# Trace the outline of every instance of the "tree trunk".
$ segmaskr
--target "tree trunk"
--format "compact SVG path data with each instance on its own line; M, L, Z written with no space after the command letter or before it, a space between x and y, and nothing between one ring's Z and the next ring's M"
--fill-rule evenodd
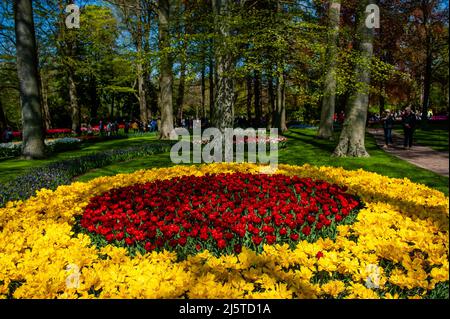
M145 83L143 66L142 62L139 61L137 64L137 73L138 95L139 105L140 117L140 121L143 123L148 123L148 119L147 106L146 100Z
M91 77L89 81L89 93L91 105L90 108L90 113L91 119L96 119L98 115L99 104L97 92L97 86L96 79L95 77Z
M28 159L34 159L43 158L45 154L41 107L41 98L39 88L38 63L32 5L31 0L16 0L14 3L14 11L16 44L17 64L20 92L22 110L23 136L22 152L24 157Z
M281 133L287 131L286 121L285 92L285 75L283 72L283 74L277 77L276 86L276 102L275 119L274 124L278 129Z
M169 19L170 13L170 0L161 0L159 3L158 17L159 27L159 46L160 52L162 52L160 60L160 98L161 118L160 139L170 139L170 133L174 130L173 120L173 112L172 95L173 85L172 64L172 60L170 54L167 50L170 46Z
M0 134L2 134L4 130L7 126L7 121L2 105L1 97L0 99Z
M111 121L114 121L115 105L115 97L114 93L111 93L111 106L110 117ZM143 123L146 124L146 122Z
M431 36L427 34L426 56L425 67L424 80L423 84L424 88L423 93L422 116L421 123L422 121L422 128L428 128L428 112L430 105L430 96L432 80L432 68L433 58L431 50Z
M246 78L247 92L247 98L246 102L247 116L248 121L251 122L252 116L252 101L253 99L252 78L249 74Z
M138 92L139 104L140 116L140 120L146 128L148 122L148 118L147 103L146 98L147 96L145 88L145 76L144 63L143 34L142 10L140 0L137 3L137 29L135 42L137 51L137 76Z
M281 87L281 101L280 118L279 131L283 133L287 131L288 130L286 122L286 74L283 74L282 79L283 79Z
M379 102L379 111L380 116L384 113L385 109L386 100L385 99L385 87L383 83L380 84Z
M76 85L74 77L74 72L72 68L71 67L68 71L69 96L71 116L72 127L72 131L76 133L77 135L81 133L81 115L80 108L78 103Z
M213 117L214 111L214 94L215 96L214 81L215 76L214 67L214 63L213 58L211 52L209 59L209 117L211 122ZM211 51L213 50L211 44Z
M358 84L350 99L347 108L346 116L338 144L332 156L341 157L368 157L369 155L365 148L365 132L369 99L370 77L370 63L373 53L373 38L374 34L373 30L366 27L365 22L366 18L365 9L367 5L375 2L372 0L360 1L358 29L358 37L360 40L359 49L362 59L362 63L357 64L355 72Z
M40 87L41 91L42 101L41 103L42 107L43 125L45 130L47 130L51 128L51 119L49 111L48 98L48 93L47 82L44 75L41 74L40 79Z
M180 121L183 115L184 96L185 92L186 72L186 62L184 57L181 62L180 71L180 79L178 88L178 92L176 101L175 106L176 113Z
M268 94L269 100L270 114L269 118L270 122L270 127L271 127L275 126L276 120L276 102L273 84L273 78L274 77L270 76L268 78Z
M254 93L255 113L256 120L259 124L260 123L262 118L262 113L261 94L260 74L260 72L259 71L255 71L254 80Z
M285 99L285 79L286 81L285 70L284 72L286 61L282 59L277 67L276 96L277 94L276 105L276 111L275 120L276 118L275 124L279 131L283 132L287 131L286 122ZM283 13L282 1L278 0L277 3L277 13Z
M232 128L234 124L234 106L235 98L233 73L234 69L234 60L231 53L223 44L227 38L231 37L229 22L230 17L229 6L231 5L230 0L225 0L217 2L213 0L213 11L215 15L216 34L224 40L216 41L215 48L216 71L215 80L215 91L213 125L223 133L226 128Z
M78 102L76 85L75 78L75 68L74 64L75 62L75 38L67 33L65 32L66 28L63 22L63 12L65 5L70 4L72 1L59 1L60 17L60 24L59 26L61 39L66 46L62 48L63 62L67 76L69 96L69 104L71 119L71 128L77 135L81 134L81 115L80 106Z
M330 33L328 37L327 64L327 72L325 82L324 94L322 104L321 116L318 134L318 138L331 139L333 135L333 128L335 109L336 79L336 60L338 36L339 31L340 13L340 5L339 1L332 1L330 4L329 13Z
M202 65L201 78L201 108L202 118L206 118L205 100L206 96L205 77L205 72L206 74L205 68L206 70L205 62L206 62L204 58Z

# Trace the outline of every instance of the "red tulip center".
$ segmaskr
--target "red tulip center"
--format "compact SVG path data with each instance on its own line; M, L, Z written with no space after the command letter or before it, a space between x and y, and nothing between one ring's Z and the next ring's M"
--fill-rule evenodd
M207 249L218 254L240 252L243 246L260 251L264 244L287 243L294 246L299 240L313 240L336 233L335 228L338 224L354 219L357 211L361 206L359 199L347 193L345 188L322 181L282 175L260 175L236 173L200 176L185 176L114 189L106 193L91 199L80 221L81 226L91 234L94 241L114 243L123 246L133 247L144 252L164 249L181 251L187 254L194 254L200 250Z

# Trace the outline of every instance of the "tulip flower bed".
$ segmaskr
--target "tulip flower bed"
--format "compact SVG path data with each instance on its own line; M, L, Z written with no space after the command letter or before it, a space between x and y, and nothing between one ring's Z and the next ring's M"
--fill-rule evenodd
M223 253L240 253L243 246L261 252L264 244L286 243L293 247L300 239L313 241L318 237L333 237L338 224L355 220L356 209L362 205L357 199L345 193L345 189L322 181L314 181L308 178L290 177L283 175L260 175L237 173L201 176L185 176L169 180L163 180L116 189L92 198L80 222L81 226L100 237L93 236L93 242L100 243L104 238L107 242L122 246L136 247L141 252L157 250L175 250L182 256L190 255L205 248L219 256Z
M67 128L56 128L54 129L50 129L46 130L46 137L53 138L58 138L69 137L73 135L73 133L71 129ZM13 133L13 137L20 140L21 138L22 140L22 132L20 131L14 131Z
M60 186L55 191L43 189L26 201L8 202L0 211L0 297L8 298L448 298L449 263L448 258L449 200L440 192L404 179L394 179L360 170L347 171L342 168L280 165L274 175L264 175L260 166L253 164L212 164L146 170Z
M259 143L262 143L263 145L270 146L270 144L277 144L278 149L286 148L288 139L282 136L274 137L267 136L265 137L258 137L238 136L233 137L233 146L235 147L239 144L245 144L243 145L254 144L257 148ZM197 144L206 145L212 141L209 139L200 139L202 140L193 139L192 143Z

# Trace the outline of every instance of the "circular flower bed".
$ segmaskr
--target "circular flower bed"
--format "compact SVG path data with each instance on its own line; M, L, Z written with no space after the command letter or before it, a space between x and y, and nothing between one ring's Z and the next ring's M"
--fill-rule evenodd
M185 255L206 249L217 254L224 253L241 252L242 245L260 252L264 244L285 243L292 245L300 240L331 236L336 233L336 226L344 221L354 220L355 214L350 215L361 203L341 187L322 181L314 181L309 178L290 177L283 175L261 175L237 173L200 176L188 176L119 188L92 198L79 224L90 232L105 238L107 242L136 247L150 251L160 248L171 250L175 248Z
M253 164L212 164L214 165L186 166L147 170L110 177L101 177L88 182L59 187L56 191L42 190L27 201L10 202L0 209L0 297L9 298L283 298L437 298L448 292L449 263L448 258L449 199L440 192L404 179L394 179L363 171L347 171L340 168L280 165L275 175L269 176L261 175L261 167ZM195 185L205 185L205 192L197 194L206 205L211 197L207 195L217 181L230 186L228 194L244 194L242 183L249 189L267 184L294 189L296 183L304 185L307 199L306 184L311 183L311 198L317 201L318 210L315 214L310 236L317 235L313 240L302 233L306 224L297 225L293 232L299 234L299 242L293 242L286 226L287 236L279 235L284 224L271 224L277 237L275 243L269 245L266 236L257 248L249 237L241 252L217 254L218 244L210 230L209 245L182 259L176 253L187 246L160 247L156 250L130 253L129 249L108 243L103 234L85 233L79 222L85 217L96 202L113 203L113 197L106 194L121 194L120 190L136 190L132 198L142 197L143 201L116 203L123 206L130 204L134 213L136 206L143 205L148 215L164 207L167 215L179 216L182 200ZM348 223L336 222L336 216L343 214L342 199L337 195L330 196L328 204L318 203L318 197L328 193L332 188L350 203L358 198L365 206L356 213L357 207L349 210L348 218L353 217ZM169 212L169 203L157 202L158 197L175 189L179 192L174 212ZM145 205L146 187L152 190L153 185L168 186L162 190L153 189L156 193L155 204ZM265 215L259 216L258 209L262 204L255 205L254 215L263 221L279 203L264 202L264 195L260 200L269 205ZM267 186L267 195L280 195L280 205L289 206L288 200L282 197L283 192ZM320 213L331 221L330 226L317 231ZM325 238L318 235L322 231L331 231L334 226L335 235ZM112 234L123 230L129 232L126 220ZM100 207L100 210L110 217L112 207ZM310 203L302 205L300 200L300 209L309 211ZM173 224L181 229L173 238L178 239L184 225ZM246 223L246 236L254 237ZM227 249L234 249L232 241L227 242ZM154 223L171 224L158 218ZM91 219L91 225L98 225L100 221ZM330 214L325 216L325 205L329 207ZM283 222L287 223L286 215L280 213ZM192 216L190 207L184 216ZM324 184L328 190L317 191ZM297 220L295 209L291 221ZM251 215L243 210L241 217ZM244 176L250 178L247 187ZM339 211L333 212L333 202ZM240 208L244 201L234 205ZM230 212L227 208L220 216ZM225 229L234 225L221 226Z

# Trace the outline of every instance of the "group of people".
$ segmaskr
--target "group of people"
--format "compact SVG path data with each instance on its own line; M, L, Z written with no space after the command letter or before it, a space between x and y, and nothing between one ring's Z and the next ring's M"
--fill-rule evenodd
M161 120L158 118L157 120L153 119L151 120L147 123L146 124L142 122L137 120L131 121L125 121L124 130L125 134L128 134L132 129L133 133L136 133L153 132L157 132L159 129Z
M101 135L111 136L115 136L119 135L119 125L118 121L113 121L115 122L109 121L105 124L106 123L102 121L104 120L100 120L99 125L99 130Z
M384 147L386 148L393 145L392 131L397 118L401 119L404 134L403 145L405 149L411 149L413 144L413 137L414 131L416 127L417 115L412 111L410 107L406 107L404 111L400 114L393 113L389 110L385 110L380 120L381 120L383 127L384 131L385 143Z
M2 133L1 140L2 143L11 143L13 140L13 132L11 127L7 126Z

